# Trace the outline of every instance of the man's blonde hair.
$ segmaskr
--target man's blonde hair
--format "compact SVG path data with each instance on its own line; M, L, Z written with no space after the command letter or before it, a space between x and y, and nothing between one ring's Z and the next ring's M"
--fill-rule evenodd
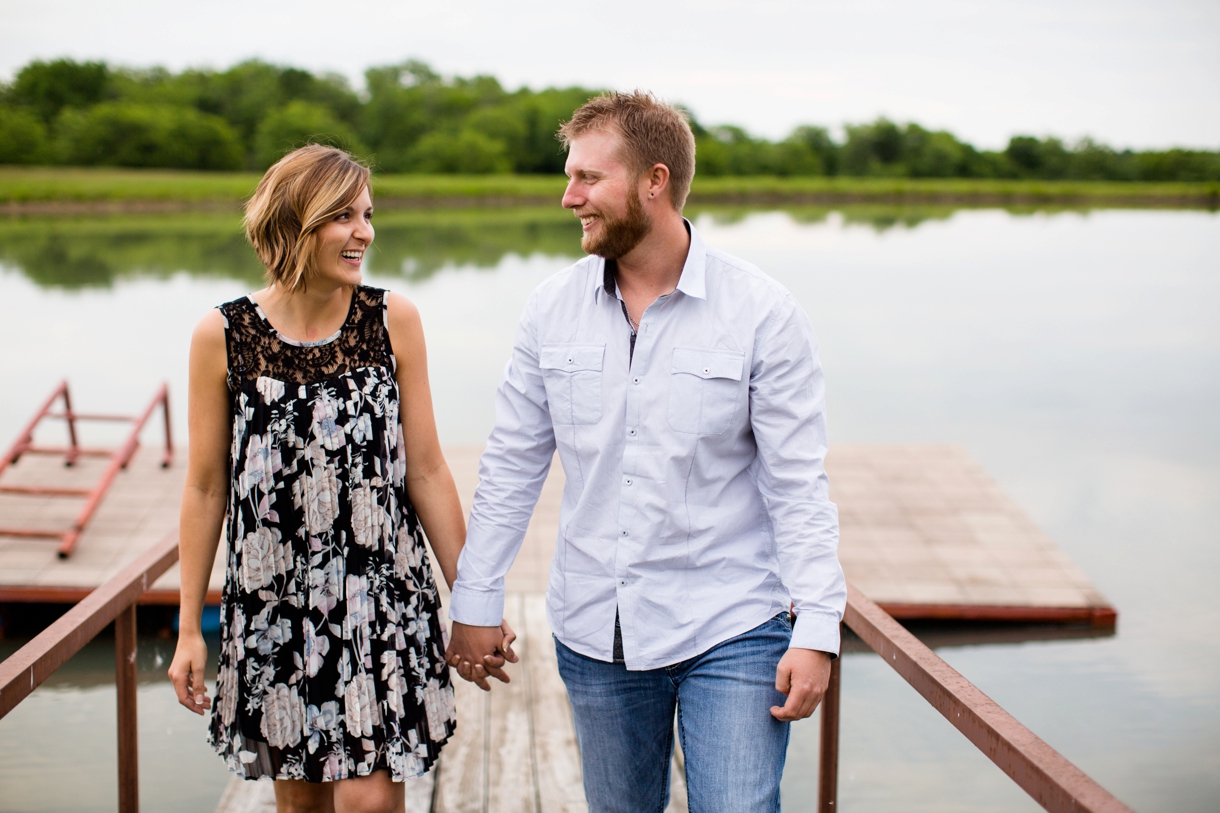
M289 291L303 289L312 266L318 229L354 202L369 183L370 169L356 161L345 151L324 145L310 144L289 153L268 169L246 207L244 222L246 236L266 269L268 280Z
M612 129L622 136L624 148L623 158L638 176L659 162L669 169L671 202L679 213L684 206L695 171L695 142L686 113L677 107L663 102L650 93L637 90L629 93L611 92L594 97L574 112L573 117L559 128L558 137L567 149L578 136L591 131Z

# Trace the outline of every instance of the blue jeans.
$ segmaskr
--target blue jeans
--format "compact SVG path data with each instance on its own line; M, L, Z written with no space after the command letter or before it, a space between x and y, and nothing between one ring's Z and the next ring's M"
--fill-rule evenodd
M556 640L558 666L572 705L583 770L585 791L591 813L662 813L668 802L675 713L684 756L689 805L691 813L779 813L779 790L789 736L789 725L772 718L770 707L783 704L786 697L775 689L776 666L789 645L792 629L786 612L691 659L664 668L630 672L624 666L582 656Z

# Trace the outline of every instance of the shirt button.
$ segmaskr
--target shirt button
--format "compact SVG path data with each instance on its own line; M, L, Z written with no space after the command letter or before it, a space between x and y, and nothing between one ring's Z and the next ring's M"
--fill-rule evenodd
M620 580L620 584L621 586L625 586L626 582L625 580Z
M632 481L633 482L631 478L626 478L624 483L628 486L632 485Z
M640 379L639 377L635 377L634 379L633 377L633 383L638 384L640 383Z
M629 435L634 436L636 435L636 429L631 427L628 431Z
M574 359L572 358L568 358L567 361L568 364L572 364L574 363Z
M624 537L628 537L629 535L628 531L624 529L624 530L621 531L621 535Z
M710 368L706 368L702 369L704 374L709 374L710 372ZM570 364L571 360L569 360Z

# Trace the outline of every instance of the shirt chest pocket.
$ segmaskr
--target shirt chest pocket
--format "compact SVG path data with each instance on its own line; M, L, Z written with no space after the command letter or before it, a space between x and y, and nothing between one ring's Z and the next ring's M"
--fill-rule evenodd
M559 425L594 424L601 420L603 410L602 389L602 375L605 345L544 345L540 351L540 366L543 376L551 417L554 423Z
M731 426L744 400L744 391L741 385L744 366L744 354L728 351L679 347L674 349L671 372L668 418L670 426L674 431L693 434L721 434Z

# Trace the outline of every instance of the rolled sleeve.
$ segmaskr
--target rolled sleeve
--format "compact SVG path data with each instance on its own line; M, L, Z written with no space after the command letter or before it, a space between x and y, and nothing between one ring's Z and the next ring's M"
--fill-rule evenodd
M846 602L846 583L837 555L839 528L837 508L829 499L829 487L824 465L827 443L824 407L824 380L813 330L806 315L789 296L783 301L764 328L750 381L751 424L758 450L756 474L758 486L774 530L780 578L792 601L797 615L791 646L825 651L837 656L840 642L839 628Z
M452 590L450 617L459 623L481 626L498 626L503 618L505 578L522 544L534 508L550 468L555 448L555 439L538 358L535 325L536 298L531 298L522 316L513 352L496 395L495 424L479 466L480 482L475 494L465 545L459 558L457 579Z

